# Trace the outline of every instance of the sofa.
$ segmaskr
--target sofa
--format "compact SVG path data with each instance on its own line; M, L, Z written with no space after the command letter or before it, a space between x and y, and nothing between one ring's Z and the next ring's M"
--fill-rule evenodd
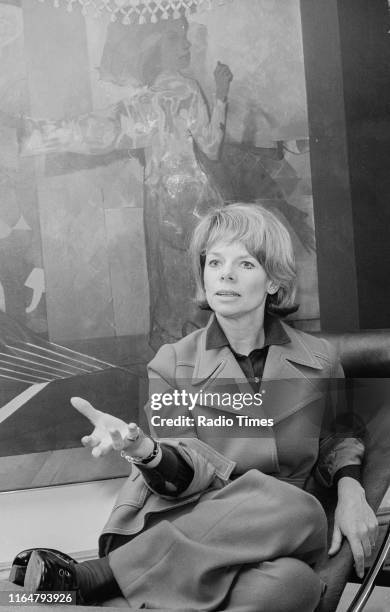
M376 512L390 484L390 330L376 330L334 334L318 333L331 342L338 349L347 380L347 385L352 396L355 414L361 418L365 426L365 436L366 452L362 475L362 483L365 489L367 500ZM355 580L352 555L348 543L344 541L341 549L335 557L327 559L318 569L319 573L328 586L317 612L332 612L336 609L347 580ZM332 534L333 516L336 500L335 491L321 490L319 487L313 491L323 504L327 513L329 525L329 539Z

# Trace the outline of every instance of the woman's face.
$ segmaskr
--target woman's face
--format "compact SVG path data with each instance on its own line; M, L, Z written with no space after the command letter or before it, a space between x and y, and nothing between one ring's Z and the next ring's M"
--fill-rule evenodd
M207 252L204 270L204 283L207 301L212 310L221 316L235 319L252 314L257 321L264 312L266 298L268 293L275 293L272 281L268 277L264 269L255 257L250 254L242 243L238 242L230 243L219 241L212 245Z
M161 43L161 65L163 70L179 71L188 67L191 59L190 50L191 45L187 38L188 22L184 19L178 19L172 21L169 28L163 35Z

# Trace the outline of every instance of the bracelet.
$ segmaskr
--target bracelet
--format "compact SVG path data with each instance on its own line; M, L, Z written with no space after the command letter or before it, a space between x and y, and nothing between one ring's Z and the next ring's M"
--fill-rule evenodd
M147 465L155 459L159 453L160 449L160 443L153 439L149 438L153 440L154 445L153 449L149 455L145 457L136 456L128 455L123 449L120 454L122 458L123 458L130 463L143 465Z

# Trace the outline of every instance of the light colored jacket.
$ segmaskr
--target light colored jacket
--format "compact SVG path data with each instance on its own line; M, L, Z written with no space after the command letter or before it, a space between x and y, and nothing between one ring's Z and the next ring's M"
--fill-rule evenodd
M343 379L343 372L335 351L327 341L293 329L282 323L290 339L290 343L270 346L260 388L262 401L239 409L225 403L228 393L237 399L254 392L228 346L206 350L207 327L196 331L174 344L162 346L148 367L150 387L149 398L169 398L175 390L193 394L196 404L193 410L184 405L165 405L159 410L153 410L151 399L145 408L150 424L154 416L155 427L151 426L152 434L174 447L194 469L194 477L188 488L177 497L157 495L145 482L139 470L135 466L123 487L101 537L101 551L104 551L104 535L111 533L127 535L139 533L143 529L146 517L160 513L162 518L167 518L173 509L195 502L208 489L224 486L229 480L253 468L303 488L313 473L325 486L330 486L336 471L347 465L360 464L364 451L363 442L353 437L341 437L325 427L324 423L332 424L337 402L337 382ZM272 419L273 427L238 426L237 415L251 419ZM221 417L234 420L234 427L200 426L201 416L211 420ZM183 417L179 425L174 426L162 419L173 419Z

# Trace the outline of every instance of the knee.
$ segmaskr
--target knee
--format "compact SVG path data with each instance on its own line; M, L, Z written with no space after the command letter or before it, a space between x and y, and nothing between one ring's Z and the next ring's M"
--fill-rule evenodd
M272 561L262 562L257 568L242 573L229 601L229 605L224 609L228 611L241 612L298 612L314 612L319 602L322 591L322 583L317 574L305 563L295 558L289 557L282 557Z
M302 497L297 498L298 507L291 508L295 518L299 520L303 526L306 526L309 530L318 534L321 533L326 537L327 529L327 520L325 512L319 501L312 495L303 491L302 492Z
M280 588L278 596L277 607L278 612L295 612L298 610L301 612L313 612L319 603L322 591L322 583L318 575L304 562L294 558L285 557L277 560L278 570L280 578Z

